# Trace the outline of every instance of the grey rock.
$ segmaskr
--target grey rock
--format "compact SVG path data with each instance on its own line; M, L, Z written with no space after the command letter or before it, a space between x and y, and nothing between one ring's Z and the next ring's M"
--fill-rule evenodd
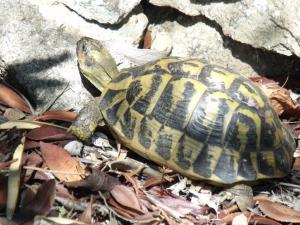
M116 24L122 21L140 2L140 0L88 0L90 1L82 0L59 0L58 2L63 3L69 7L74 10L83 17L89 20L94 20L100 23Z
M224 34L240 42L248 44L256 48L260 48L274 51L287 56L294 55L300 56L300 2L296 0L285 1L281 0L239 0L210 1L204 0L149 0L150 3L160 6L169 6L175 8L184 13L192 16L203 15L219 24L222 28Z
M214 28L204 23L201 19L196 17L192 19L180 16L174 21L168 21L158 24L152 24L148 27L154 39L161 35L169 34L170 42L160 42L161 49L166 49L172 46L172 51L170 55L184 57L194 57L226 67L233 68L243 74L249 76L255 74L255 73L251 66L232 56L230 49L225 48L223 44L223 39L219 32Z
M300 59L295 56L287 56L257 48L236 41L229 37L224 35L220 27L216 22L212 21L201 15L192 17L183 14L169 8L158 7L150 5L146 13L151 23L148 28L151 33L153 44L158 36L167 34L170 40L166 42L160 42L160 49L166 49L172 46L171 56L194 57L202 59L213 64L218 64L224 67L249 77L250 76L264 75L267 76L285 76L298 75L300 71ZM157 18L157 14L164 15L164 18Z
M114 41L123 42L132 45L137 46L147 25L148 21L144 14L140 13L131 15L118 29L108 27L93 23L89 23L75 12L67 8L61 4L52 4L53 1L41 0L21 0L17 1L3 0L0 3L0 56L8 65L8 70L9 74L7 80L12 86L16 87L29 98L39 111L43 110L47 104L59 96L52 109L68 109L72 108L78 110L92 97L90 93L82 83L82 79L78 71L75 52L76 42L83 36L88 36L109 41ZM60 96L63 89L68 86L67 90Z

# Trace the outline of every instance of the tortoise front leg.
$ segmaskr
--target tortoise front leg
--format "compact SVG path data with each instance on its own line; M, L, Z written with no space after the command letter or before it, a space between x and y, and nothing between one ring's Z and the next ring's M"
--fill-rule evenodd
M98 125L103 125L104 120L100 109L100 97L96 97L82 108L79 113L79 114L68 130L70 133L78 137L80 140L87 141L89 138L94 132L94 131Z

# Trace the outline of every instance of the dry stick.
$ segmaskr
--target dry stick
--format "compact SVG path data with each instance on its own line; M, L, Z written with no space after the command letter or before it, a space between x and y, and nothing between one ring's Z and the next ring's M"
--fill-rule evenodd
M69 175L77 175L84 176L87 174L83 173L74 173L66 172L55 170L44 169L36 167L28 166L23 166L24 169L33 170L44 172L56 173L60 174Z

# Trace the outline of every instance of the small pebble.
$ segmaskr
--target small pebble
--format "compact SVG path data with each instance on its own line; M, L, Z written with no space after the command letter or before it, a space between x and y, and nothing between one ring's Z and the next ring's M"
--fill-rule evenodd
M63 147L73 156L80 156L82 152L83 144L82 142L78 141L72 141L68 143Z

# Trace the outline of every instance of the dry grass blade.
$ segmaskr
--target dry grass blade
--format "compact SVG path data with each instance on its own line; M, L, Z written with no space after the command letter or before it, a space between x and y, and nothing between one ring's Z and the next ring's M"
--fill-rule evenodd
M8 219L12 218L16 207L17 201L19 194L20 177L21 169L21 165L24 147L25 139L25 137L23 137L20 144L17 147L13 155L13 159L17 161L11 164L9 169L10 171L8 179L8 193L7 200L6 215Z
M38 124L30 121L10 121L0 124L0 130L13 129L11 128L24 129L32 129L40 127L41 125Z
M61 128L66 130L68 128L54 124L44 122L34 121L16 120L18 121L10 121L0 124L0 130L5 130L14 128L21 129L32 129L37 128L43 126L49 126Z

